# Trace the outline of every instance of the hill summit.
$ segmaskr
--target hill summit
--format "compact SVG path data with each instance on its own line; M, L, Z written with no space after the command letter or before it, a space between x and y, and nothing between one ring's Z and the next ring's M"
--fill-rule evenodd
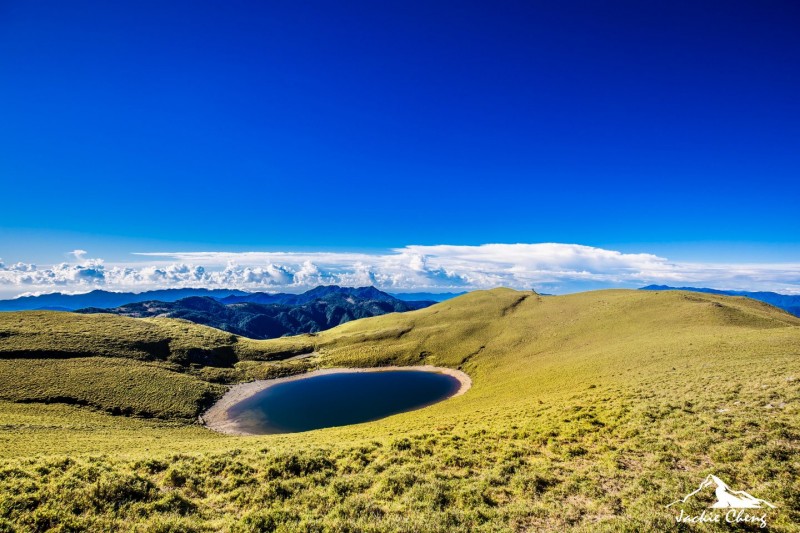
M722 290L709 288L687 287L674 287L663 285L649 285L639 289L649 291L688 291L719 295L745 297L764 302L784 310L796 316L800 317L800 295L788 295L772 292L758 292L727 290Z

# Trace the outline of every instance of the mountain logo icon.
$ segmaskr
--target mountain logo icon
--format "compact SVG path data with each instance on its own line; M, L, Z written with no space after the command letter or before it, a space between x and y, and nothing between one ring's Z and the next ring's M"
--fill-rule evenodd
M710 474L703 481L697 489L688 494L683 498L675 501L666 506L668 508L674 505L688 502L699 493L714 486L716 501L709 507L715 509L749 509L776 508L775 505L765 500L755 497L744 491L736 490L732 490L725 482L715 475Z

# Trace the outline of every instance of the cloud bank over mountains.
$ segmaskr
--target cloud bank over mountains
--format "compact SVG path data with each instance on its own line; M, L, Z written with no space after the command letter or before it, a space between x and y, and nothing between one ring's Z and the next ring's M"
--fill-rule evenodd
M386 291L457 291L505 286L551 293L563 293L607 287L637 287L651 283L712 286L719 289L763 290L800 295L800 263L698 263L676 262L648 253L628 253L574 244L541 243L537 244L487 244L476 246L439 245L433 246L411 245L381 253L317 252L207 252L137 253L135 262L107 263L83 250L73 250L70 261L54 265L40 266L24 263L6 265L0 261L0 296L7 298L19 295L52 292L85 292L90 290L133 291L184 287L235 288L247 290L300 292L322 284L353 286L373 285Z

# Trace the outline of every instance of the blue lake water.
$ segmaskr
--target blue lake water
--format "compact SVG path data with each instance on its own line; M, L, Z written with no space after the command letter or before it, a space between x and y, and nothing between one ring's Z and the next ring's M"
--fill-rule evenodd
M460 383L456 378L436 372L395 370L372 372L345 372L319 375L276 384L230 407L227 413L229 418L236 421L238 428L252 434L264 434L298 432L328 427L339 426L376 420L390 415L423 407L450 397L458 391Z

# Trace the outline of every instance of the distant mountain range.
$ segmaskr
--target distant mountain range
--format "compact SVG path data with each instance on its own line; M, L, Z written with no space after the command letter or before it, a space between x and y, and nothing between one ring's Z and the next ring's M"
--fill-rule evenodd
M392 296L404 301L430 301L441 302L467 293L465 290L464 292L454 293L450 292L444 293L417 292L413 293L391 293Z
M76 310L80 313L108 313L138 318L158 316L183 319L251 338L262 339L322 331L352 320L396 312L403 312L428 307L436 302L430 301L402 301L373 287L349 288L334 286L321 286L302 294L269 294L265 293L235 294L219 299L203 296L194 296L170 302L152 300L127 304L109 309L94 307Z
M673 287L662 285L650 285L639 289L642 290L657 291L670 290L681 290L722 295L747 297L764 302L784 310L796 316L800 317L800 295L785 295L773 292L756 292L740 291L720 290L708 288L684 287Z
M56 293L33 296L26 296L0 301L0 311L45 310L72 311L79 309L92 307L101 308L113 308L129 304L149 301L174 302L188 297L201 296L210 297L225 303L251 303L297 305L309 302L324 295L326 291L340 289L321 286L302 294L279 293L275 294L259 292L251 293L239 290L217 289L187 288L147 291L139 293L97 290L82 294L70 294ZM466 293L400 293L390 295L372 287L354 288L352 293L354 297L380 300L388 296L399 300L415 302L419 301L440 302Z
M220 289L182 288L180 289L172 289L148 291L140 293L124 292L113 292L97 290L82 294L68 294L56 293L33 296L25 296L8 300L0 300L0 311L41 310L51 310L70 311L87 307L110 308L132 303L157 300L164 302L172 302L185 298L195 296L205 296L215 298L222 298L233 295L246 295L245 291Z
M276 293L265 293L261 292L232 295L217 299L224 304L244 303L265 304L277 304L291 306L298 306L307 304L321 299L341 297L348 297L355 300L395 302L400 300L371 286L356 288L333 286L320 286L300 294Z

